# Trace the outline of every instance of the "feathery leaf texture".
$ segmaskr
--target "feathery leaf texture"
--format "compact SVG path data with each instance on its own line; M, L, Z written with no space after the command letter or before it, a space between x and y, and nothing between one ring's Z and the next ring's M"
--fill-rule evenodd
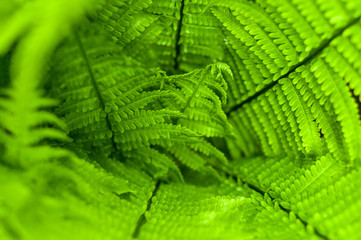
M249 158L241 164L238 163L234 166L235 174L241 176L245 182L254 186L269 194L277 202L283 207L292 211L310 226L316 229L323 235L328 236L332 239L344 239L342 238L357 239L359 236L358 229L360 225L359 218L360 213L353 212L360 207L359 195L361 194L359 189L360 181L360 169L347 169L336 161L330 154L321 157L300 159L288 158L270 158L266 160L262 158Z
M78 1L14 0L0 5L0 239L235 239L360 239L361 215L360 189L361 139L361 2L357 0L228 0L104 0Z
M205 69L196 71L190 75L182 75L174 77L168 77L156 69L146 69L134 60L123 55L117 46L110 42L105 46L104 41L90 34L85 37L77 35L67 43L71 46L64 45L57 55L58 62L53 72L69 72L69 74L58 75L60 79L54 80L59 83L54 85L54 96L59 96L63 102L57 111L59 115L65 118L70 130L70 135L78 142L90 147L97 147L104 150L114 151L119 150L122 154L141 161L145 157L138 153L138 148L145 150L150 163L175 170L179 169L168 157L177 159L194 170L211 169L206 166L209 155L225 164L227 160L222 153L201 137L225 137L224 132L229 126L221 105L226 102L226 84L222 76L222 71L230 71L223 64L212 65ZM173 97L177 105L170 108L159 108L167 102L172 102ZM168 152L168 156L160 153L154 153L158 147ZM200 74L199 82L191 77ZM201 107L203 112L196 111ZM65 58L71 55L71 59ZM195 129L193 124L197 124Z

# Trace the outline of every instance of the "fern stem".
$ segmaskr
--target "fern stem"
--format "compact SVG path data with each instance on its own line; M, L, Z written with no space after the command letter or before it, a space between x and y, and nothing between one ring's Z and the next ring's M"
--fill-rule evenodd
M134 238L138 238L139 235L142 227L146 222L145 214L150 210L152 204L152 200L154 196L155 197L160 187L161 181L157 181L157 182L151 196L148 200L147 205L147 207L145 211L139 218L135 229L132 236Z
M90 64L90 62L87 54L83 44L79 35L77 32L74 32L75 38L81 52L81 54L85 62L89 75L92 84L95 90L96 95L100 103L101 107L104 112L105 109L105 102L101 94L101 92L97 84L93 70ZM108 114L106 114L106 119L105 117L107 127L112 133L112 146L114 150L118 150L114 139L114 132L112 129Z
M174 69L176 72L179 68L179 63L178 59L180 55L181 46L180 41L182 26L183 22L184 10L184 0L181 0L180 14L180 18L178 22L178 25L176 34L175 47L176 53L174 65Z
M184 114L189 107L191 102L196 95L204 81L204 76L202 73L201 77L201 81L198 84L196 88L193 92L191 96L188 99L185 106L185 107L180 111Z
M264 191L258 187L252 184L247 182L242 179L237 175L230 171L225 170L227 175L233 179L234 181L238 182L239 180L247 185L250 189L264 196L264 195L268 193ZM314 233L320 238L325 240L329 240L329 237L321 233L315 228L313 226ZM305 229L306 229L308 225L312 226L307 222L302 219L297 213L294 213L297 219L304 225ZM279 207L280 209L288 214L290 214L291 210L284 207L280 204L279 203ZM272 196L268 195L272 202L276 202L277 200L274 198Z
M276 80L272 82L267 85L262 89L246 99L240 103L235 105L229 109L226 113L227 116L230 116L230 114L241 108L246 104L250 102L266 92L277 84L280 79L285 78L286 78L292 73L299 67L305 64L306 64L316 57L321 54L324 49L329 46L332 41L336 38L342 35L344 31L359 22L361 18L360 16L352 21L344 27L340 29L330 38L326 40L321 44L320 43L320 47L316 49L308 56L303 60L297 64L291 67L289 71L281 76Z

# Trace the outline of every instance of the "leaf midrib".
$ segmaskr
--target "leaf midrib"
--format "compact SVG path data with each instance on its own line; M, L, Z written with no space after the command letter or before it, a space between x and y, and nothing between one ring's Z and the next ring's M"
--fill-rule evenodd
M279 83L279 79L286 78L298 68L308 63L315 58L320 55L325 48L329 46L332 41L343 34L343 32L360 21L361 17L358 17L353 20L348 24L344 27L337 30L333 36L322 43L320 44L319 48L313 50L310 55L309 55L303 60L297 64L289 68L291 69L286 73L282 75L277 79L269 84L268 84L262 89L255 93L251 96L239 103L230 108L225 114L229 117L231 113L232 113L243 107L246 104L257 98Z
M75 33L74 31L75 39L78 45L82 56L86 65L92 85L93 85L96 95L100 103L102 110L106 115L105 119L107 128L111 131L112 135L111 139L112 143L113 150L117 150L115 139L114 140L115 135L113 129L111 128L111 124L109 119L109 115L105 112L105 102L101 94L101 92L97 84L93 70L83 44L79 35L76 31Z

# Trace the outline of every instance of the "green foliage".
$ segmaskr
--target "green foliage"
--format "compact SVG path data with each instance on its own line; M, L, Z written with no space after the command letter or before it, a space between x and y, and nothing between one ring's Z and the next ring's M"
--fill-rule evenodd
M58 51L55 57L55 69L49 74L51 78L58 75L58 79L53 79L53 95L58 97L62 102L56 111L58 115L65 118L71 137L89 151L104 151L110 154L131 158L136 161L147 162L165 171L169 168L179 173L178 167L171 160L175 158L194 170L206 170L217 174L214 170L206 165L209 157L214 161L225 164L226 160L223 154L202 137L225 137L225 131L229 131L229 126L221 105L226 102L226 83L222 76L222 71L227 69L221 64L211 65L206 68L187 75L181 75L173 77L166 77L159 69L147 69L131 58L124 55L120 48L112 42L93 34L86 34L82 37L77 34L73 39L69 39ZM173 102L174 106L165 107ZM199 79L193 76L200 74ZM202 108L201 112L196 108Z
M241 0L108 0L74 1L16 0L0 4L0 239L329 239L360 239L360 207L361 124L360 120L361 78L361 2L356 0L257 0L253 1Z

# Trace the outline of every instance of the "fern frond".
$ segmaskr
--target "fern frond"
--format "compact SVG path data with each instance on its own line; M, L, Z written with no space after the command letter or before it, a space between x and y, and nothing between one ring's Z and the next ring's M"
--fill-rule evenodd
M252 63L261 62L257 67L249 67L249 72L254 74L260 66L265 65L268 70L249 78L244 78L245 84L250 85L249 81L253 82L255 85L249 95L246 93L245 97L252 95L254 88L263 89L262 84L267 84L273 80L277 80L314 53L325 45L346 28L356 22L360 16L357 10L357 4L333 3L316 3L313 1L292 2L286 1L257 1L257 3L252 3L244 1L231 1L227 5L223 3L213 3L216 7L211 8L213 12L223 24L226 30L225 35L232 48L235 49L238 56L233 56L233 58L238 57L242 59L244 63L238 62L237 64L238 70ZM330 15L332 11L336 16L340 15L340 19L331 20ZM263 74L268 71L271 74Z
M335 161L329 154L315 159L306 159L296 160L281 158L267 159L266 162L263 158L253 159L248 159L236 168L240 171L245 181L265 191L284 207L293 211L302 219L315 228L322 234L331 238L341 238L349 234L356 237L355 232L359 225L359 212L354 210L358 208L360 203L359 198L360 192L358 187L360 183L359 176L359 170L346 169L340 164ZM345 229L338 222L344 222L349 227ZM350 185L348 181L353 181ZM354 220L354 224L350 223Z
M229 124L227 123L227 119L222 107L226 102L226 96L227 84L223 76L224 75L228 74L232 76L228 66L220 63L216 64L210 65L203 69L197 70L187 74L172 76L165 79L164 89L168 90L175 96L175 102L171 102L167 103L170 108L180 112L184 115L179 119L178 123L206 137L224 137L230 134Z
M244 190L238 191L235 185L226 181L220 185L205 187L198 187L190 185L182 185L178 184L166 185L161 185L157 194L152 200L152 207L147 214L147 221L142 228L138 238L145 239L149 239L188 238L197 237L197 239L210 239L229 238L234 239L255 238L268 239L281 238L286 239L292 237L299 239L318 239L313 235L312 230L304 228L299 220L295 217L294 213L288 214L282 211L277 203L273 203L269 197L262 198L258 193L251 196Z
M63 101L56 113L65 118L68 124L71 136L86 148L96 147L104 150L108 149L108 154L117 150L121 152L123 156L127 156L133 159L139 159L142 155L137 156L133 155L138 151L150 154L147 161L152 167L158 166L160 171L164 173L169 169L179 175L174 164L168 158L155 150L160 148L172 155L170 159L176 159L188 166L192 166L185 153L189 152L203 164L208 164L214 160L207 160L208 156L214 156L222 165L227 162L221 152L210 144L202 141L193 141L196 136L217 136L224 137L229 131L225 115L221 106L226 100L226 83L222 76L222 71L230 71L225 65L219 64L179 77L180 81L173 77L162 76L163 73L155 69L145 69L137 62L119 52L119 48L112 43L107 42L104 38L95 38L90 34L88 39L82 39L79 35L62 47L63 52L59 52L57 58L60 62L54 71L59 73L60 78L56 80L61 87L54 83L54 95L58 96ZM174 107L162 109L164 104L174 102ZM69 52L73 53L71 59L65 59ZM187 149L182 153L174 148ZM73 69L71 74L61 74L69 72L69 68ZM197 108L205 108L204 111L196 111ZM196 169L201 171L209 167L199 168ZM191 127L197 125L197 130ZM191 90L195 87L196 91Z
M360 124L358 107L355 98L359 98L358 77L359 67L352 59L348 62L339 49L345 49L346 45L358 56L359 48L349 40L356 41L359 37L356 30L359 26L359 22L346 29L344 33L335 39L308 63L306 63L284 78L279 79L278 84L253 100L249 105L254 106L256 101L264 101L269 100L275 90L279 103L273 101L273 109L278 118L287 120L288 124L283 120L275 124L272 129L265 129L264 135L262 128L255 128L258 132L259 138L268 156L274 156L274 152L264 145L272 146L267 139L266 135L278 129L280 125L284 128L286 136L291 147L293 140L297 143L297 149L302 153L319 155L329 151L340 161L353 164L359 162L358 150L360 149L358 137L360 136ZM254 118L254 114L244 112L249 111L245 107L241 114ZM261 111L256 118L265 122L265 117L260 116ZM347 72L340 68L340 66L347 68ZM295 152L286 150L285 154ZM280 136L285 135L280 132Z
M93 11L97 7L99 2L94 1L92 6L87 5L85 1L74 2L65 0L57 2L47 2L40 0L36 0L23 5L19 3L19 8L12 9L8 19L1 19L1 31L3 35L0 41L0 55L6 53L13 44L23 35L14 52L14 59L11 69L12 87L5 92L5 99L1 102L2 128L2 141L6 140L5 145L7 157L4 157L10 161L19 161L15 165L25 166L35 162L58 156L62 156L66 153L61 150L58 151L46 145L39 144L47 139L67 139L66 135L62 132L53 128L47 127L46 125L60 125L64 126L55 116L41 109L48 108L54 106L55 102L47 98L42 98L40 90L38 90L43 72L43 68L49 56L57 45L70 30L73 24L78 22L85 14ZM24 114L28 116L25 121L23 118ZM69 6L73 10L67 11ZM28 164L25 158L29 158ZM13 146L7 144L11 142Z
M0 186L3 191L0 200L2 207L0 223L4 230L2 233L6 240L13 237L12 231L16 231L17 235L25 238L32 237L40 238L45 237L56 239L71 238L75 237L80 239L91 238L96 239L121 238L125 239L131 236L139 217L144 210L149 196L154 187L152 179L135 167L120 163L116 161L102 157L102 164L105 168L109 166L116 167L108 172L94 164L82 159L74 158L64 166L61 162L55 162L39 165L29 169L25 172L10 170L0 166L1 178ZM77 224L69 224L70 221ZM37 219L36 223L32 219Z
M0 140L1 144L4 148L4 153L3 160L7 164L17 167L22 167L26 168L35 164L47 161L51 159L68 156L69 152L46 144L46 141L53 140L66 141L70 140L60 128L65 128L64 123L51 113L44 110L55 105L55 100L47 98L41 98L39 90L31 89L31 86L25 85L19 85L15 83L13 87L4 91L5 97L1 97L0 108Z
M129 58L118 54L117 48L108 43L108 48L104 48L104 39L102 38L89 41L76 37L69 47L64 47L64 52L59 57L62 63L67 62L67 64L62 64L60 69L54 70L61 72L68 72L64 70L70 67L77 71L68 76L64 75L58 81L63 89L57 89L61 98L65 102L57 112L66 118L70 128L69 130L79 135L84 140L97 139L101 142L106 142L116 144L118 138L114 135L124 133L124 129L130 129L131 122L138 125L145 126L152 122L164 121L163 116L159 113L157 121L154 120L156 114L149 111L140 112L139 110L146 107L148 103L157 98L162 97L166 97L166 93L152 92L142 93L142 89L149 89L152 85L151 81L145 83L143 79L156 73L154 70L147 71L138 64ZM70 50L73 54L72 59L61 59ZM99 63L99 58L106 62ZM118 123L127 120L123 125ZM100 49L97 44L102 44ZM145 119L148 114L150 119ZM168 114L165 111L163 115Z

